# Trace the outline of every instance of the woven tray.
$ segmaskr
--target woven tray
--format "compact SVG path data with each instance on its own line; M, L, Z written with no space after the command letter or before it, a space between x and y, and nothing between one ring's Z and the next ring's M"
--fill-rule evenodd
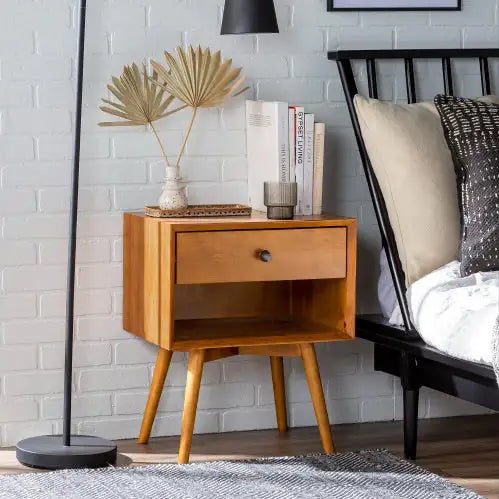
M251 215L252 210L249 206L236 204L224 204L220 205L195 205L189 206L185 209L181 210L162 210L157 206L147 206L144 210L147 216L158 218L185 218L208 217L248 216Z

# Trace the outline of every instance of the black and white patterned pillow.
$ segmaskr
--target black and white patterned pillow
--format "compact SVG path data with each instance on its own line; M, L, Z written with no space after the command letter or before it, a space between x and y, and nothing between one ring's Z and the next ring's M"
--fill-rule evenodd
M435 98L435 104L440 114L446 138L454 159L459 193L462 227L462 238L460 251L461 273L464 276L477 272L499 270L499 105L438 94Z

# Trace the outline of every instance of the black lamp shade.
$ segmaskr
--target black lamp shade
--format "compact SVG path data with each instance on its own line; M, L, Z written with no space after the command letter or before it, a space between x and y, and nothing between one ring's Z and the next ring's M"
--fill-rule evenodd
M279 33L278 25L275 8L273 0L226 0L225 5L221 34L223 35L228 34L265 33Z

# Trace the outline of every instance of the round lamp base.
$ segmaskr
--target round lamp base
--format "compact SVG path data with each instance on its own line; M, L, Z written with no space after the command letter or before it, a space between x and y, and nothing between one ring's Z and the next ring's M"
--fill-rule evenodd
M114 442L97 437L77 435L71 436L71 446L63 446L63 439L61 435L56 436L44 436L25 439L18 443L16 449L16 457L21 464L35 468L56 470L63 469L96 468L115 464L117 456L117 447Z

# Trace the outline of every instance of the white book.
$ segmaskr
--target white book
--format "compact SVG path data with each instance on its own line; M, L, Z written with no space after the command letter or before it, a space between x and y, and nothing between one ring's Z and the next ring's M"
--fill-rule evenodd
M298 215L304 215L304 174L305 130L305 112L303 107L298 106L294 106L295 114L295 127L296 131L295 135L296 139L295 170L295 174L297 186L297 195L298 201L295 213Z
M295 122L296 124L295 115L295 110L292 106L289 109L289 153L290 175L290 182L295 182L296 180L295 168L296 154L296 131Z
M290 178L289 156L288 103L280 102L246 101L247 148L248 168L248 194L250 207L258 211L266 211L263 199L264 181L288 182Z
M304 190L303 213L305 215L312 215L313 205L313 181L314 159L314 121L315 117L314 114L305 114L305 135L304 158Z
M315 123L315 139L314 162L313 196L313 215L318 215L322 214L323 190L323 173L324 159L325 137L325 123Z

